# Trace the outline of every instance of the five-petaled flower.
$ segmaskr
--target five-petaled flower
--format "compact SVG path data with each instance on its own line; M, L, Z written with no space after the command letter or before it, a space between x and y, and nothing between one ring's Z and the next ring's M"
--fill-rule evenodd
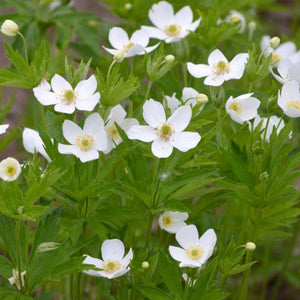
M200 24L201 18L193 22L193 13L190 7L186 6L181 9L174 15L174 11L172 5L165 1L160 1L160 2L152 6L149 12L149 20L157 27L149 26L142 26L142 29L146 30L151 38L155 38L160 40L164 40L167 44L168 43L176 42L188 35L190 31L195 31Z
M169 246L169 251L172 258L180 262L179 267L201 267L211 256L213 252L217 239L216 235L213 229L209 229L199 238L198 230L195 225L188 225L178 230L175 237L177 241L182 248L173 246Z
M80 81L73 90L69 82L59 75L55 74L51 80L51 87L44 79L39 86L33 89L35 96L39 102L43 105L55 105L54 108L55 111L64 113L71 114L75 111L75 109L87 111L92 111L99 101L100 97L100 92L95 93L97 87L97 83L96 79L94 75L90 76L89 79ZM52 91L48 88L52 87Z
M104 123L102 119L98 113L93 113L86 119L84 125L83 129L73 122L69 120L65 120L63 124L63 134L65 138L71 145L58 144L58 151L63 154L72 154L79 158L81 162L85 162L93 160L98 159L99 155L98 151L105 151L107 148L107 135L104 127Z
M128 137L131 139L137 139L146 142L152 142L152 152L156 157L165 158L170 156L174 147L183 152L185 152L197 146L201 138L198 132L183 132L190 122L192 115L192 111L190 106L182 106L176 109L176 110L167 120L163 105L160 103L151 99L146 101L143 107L143 119L151 126L139 125L132 126L127 133Z
M85 254L85 259L82 263L92 265L101 270L98 271L92 270L83 271L85 274L97 277L105 277L109 279L120 277L126 273L130 270L129 264L133 257L133 253L131 247L126 256L124 256L125 252L125 248L123 242L118 239L108 239L103 242L101 249L102 259L95 258Z
M175 233L180 229L185 226L187 224L183 221L186 221L188 217L188 214L184 212L172 211L166 211L160 215L159 218L159 224L160 228L170 233Z
M198 78L205 77L204 84L210 86L218 86L222 85L224 81L227 81L231 79L240 79L243 75L248 58L248 53L242 53L238 54L229 62L220 50L216 49L209 55L208 60L208 65L202 64L196 64L189 62L187 64L187 68L190 74L194 77Z
M0 178L4 180L4 181L8 181L8 182L16 180L19 176L21 172L21 167L18 161L14 158L8 157L0 162Z

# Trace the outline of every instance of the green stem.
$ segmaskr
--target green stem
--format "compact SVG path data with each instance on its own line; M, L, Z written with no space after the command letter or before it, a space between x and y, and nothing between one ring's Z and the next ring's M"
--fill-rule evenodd
M69 299L74 299L74 292L73 294L74 290L74 286L73 284L74 276L72 273L69 278L70 282L69 280Z
M25 38L22 33L18 31L18 33L21 38L23 42L24 48L24 52L26 64L29 65L28 56L27 44Z
M184 86L187 87L188 85L188 80L187 73L186 64L184 63L182 63L182 68L183 78Z
M21 272L22 274L21 264L21 260L20 243L20 220L17 220L16 223L16 242L17 260L17 268L19 280L20 286L20 290L23 291L22 279Z
M269 262L269 258L270 250L269 244L268 242L265 248L263 263L263 283L261 296L261 300L265 300L266 298L267 282L267 278Z
M152 81L148 81L147 91L146 92L145 96L145 100L147 100L152 86L153 82Z
M116 60L113 60L113 61L109 67L107 75L107 84L109 81L109 79L113 65L116 63Z

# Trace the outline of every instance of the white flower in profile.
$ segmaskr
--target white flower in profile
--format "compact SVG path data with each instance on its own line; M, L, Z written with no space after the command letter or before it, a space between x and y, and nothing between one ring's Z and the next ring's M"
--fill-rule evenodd
M0 162L0 178L5 181L9 181L8 182L16 180L19 176L21 172L21 167L18 161L14 158L8 157Z
M262 140L265 136L265 140L268 142L270 141L270 137L272 133L274 128L276 129L276 134L278 135L283 128L284 128L285 124L284 120L274 115L272 117L271 115L268 122L268 118L262 118L258 115L254 118L253 125L253 129L255 129L260 123L261 125L261 130L263 130L261 134L261 136ZM251 125L249 122L249 126L251 129Z
M106 132L104 127L104 123L102 119L98 113L94 113L86 118L83 129L73 122L69 120L65 120L63 124L63 134L65 138L71 145L67 145L59 143L58 146L58 151L63 154L72 154L79 158L81 162L85 162L93 160L98 159L99 155L98 151L105 151L107 148L107 137Z
M187 64L187 68L190 74L194 77L198 78L205 77L204 84L210 86L218 86L222 85L224 81L227 81L231 79L240 79L243 75L248 58L248 53L241 53L237 55L229 62L220 50L216 49L209 55L208 60L208 65L202 64L196 64L189 62Z
M142 29L146 30L151 38L155 38L160 40L164 40L167 44L168 43L176 42L185 37L189 34L189 31L195 31L200 24L201 18L193 22L193 13L190 7L186 6L182 8L175 14L174 13L173 6L169 3L165 1L161 1L158 3L153 5L149 11L149 20L156 26L142 26Z
M231 119L240 124L243 124L243 122L248 121L252 119L257 115L257 111L260 104L260 102L257 98L253 97L250 97L254 94L252 93L247 93L249 94L244 94L234 98L231 95L230 97L227 101L225 105L226 112L230 115Z
M186 221L188 217L188 214L184 212L172 211L165 211L164 213L159 216L159 218L158 222L161 229L166 231L170 233L175 233L181 228L187 225L184 221Z
M11 285L16 285L17 289L20 290L21 290L21 286L24 286L25 282L24 283L24 278L26 274L26 271L21 272L20 276L19 275L19 271L17 269L13 269L12 271L12 275L14 275L7 280L9 281ZM20 278L21 276L21 284L20 282Z
M300 82L300 71L299 73L300 65L300 59L298 62L294 62L290 59L288 58L283 60L279 63L277 68L278 74L277 74L273 71L272 67L270 67L270 71L276 80L283 84L284 83L288 81L296 80Z
M292 42L286 42L281 44L275 49L272 48L270 44L270 40L271 40L270 36L263 36L262 40L261 41L261 50L265 53L263 54L267 57L272 54L272 61L276 67L277 65L278 67L278 63L283 60L296 53L296 47L294 43Z
M167 120L163 106L161 103L151 99L146 101L143 107L143 118L150 126L140 125L132 126L127 133L129 139L137 139L146 142L152 142L152 152L156 157L165 158L170 156L174 147L183 152L185 152L197 146L201 138L198 132L183 132L190 122L192 115L192 109L188 106L182 106L176 109L176 110Z
M115 123L126 133L132 126L137 125L139 124L137 120L133 118L129 118L125 119L125 118L127 114L125 110L123 109L121 105L117 105L111 109L106 126L105 127L107 134L107 149L103 152L106 154L110 152L117 145L121 143L122 142L122 138L120 136L116 126Z
M45 150L45 146L38 132L34 130L29 128L25 128L23 131L22 137L23 141L23 145L26 151L33 154L36 152L39 153L44 157L50 162L51 160L49 156Z
M102 260L97 258L94 258L90 256L85 254L85 259L82 264L88 264L93 265L97 268L102 269L98 271L94 270L82 271L88 275L98 277L105 277L109 279L120 277L126 273L130 270L129 264L133 257L133 253L131 247L126 256L124 256L125 252L125 248L123 242L118 239L108 239L103 242L101 249Z
M119 27L113 27L109 33L109 43L116 49L110 49L103 46L103 48L111 54L114 55L119 51L123 51L125 57L131 57L137 55L144 55L145 53L149 53L158 47L159 43L151 47L147 47L149 40L149 36L147 31L143 30L136 30L129 39L128 35L125 30Z
M0 135L5 133L7 129L9 126L9 124L2 124L4 125L0 125Z
M211 256L213 252L217 239L216 235L213 229L209 229L199 238L198 230L195 225L188 225L183 227L177 232L175 237L177 241L182 248L173 246L169 246L169 251L172 258L180 262L179 267L201 267Z
M245 31L246 25L246 20L244 16L240 12L233 10L231 10L229 15L226 18L226 22L229 23L235 24L240 23L240 27L238 33L243 33Z
M54 108L55 111L64 113L71 114L75 111L75 108L86 111L92 111L96 105L99 101L100 97L100 92L95 93L97 87L97 83L96 79L94 75L90 76L89 79L80 81L73 90L69 82L65 80L61 75L55 74L51 80L51 87L52 91L49 90L49 85L44 81L37 87L33 89L35 96L40 103L45 106L50 105L55 105Z
M277 102L279 106L288 117L295 118L300 117L300 100L299 83L296 81L290 81L283 84L281 91L278 92L278 102Z

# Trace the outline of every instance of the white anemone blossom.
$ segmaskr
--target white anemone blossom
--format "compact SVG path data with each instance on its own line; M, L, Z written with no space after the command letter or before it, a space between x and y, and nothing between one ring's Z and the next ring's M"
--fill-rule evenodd
M137 55L144 55L145 53L149 53L158 47L159 43L151 47L147 47L149 40L149 36L147 31L143 30L136 30L129 39L128 35L125 30L119 27L113 27L109 32L109 40L110 44L115 48L113 49L107 48L103 46L104 49L111 54L114 55L119 51L123 51L125 57L131 57Z
M137 125L139 124L137 120L133 118L129 118L125 119L125 118L127 114L125 110L123 109L121 105L117 105L111 109L110 113L107 120L108 120L105 126L106 131L108 140L107 141L107 149L103 152L107 154L117 145L121 143L122 142L122 138L120 136L116 126L115 123L126 133L132 126Z
M188 214L184 212L172 211L166 211L160 215L159 218L158 222L161 229L166 231L170 233L175 233L181 228L187 225L184 221L186 221L188 217Z
M292 55L296 54L296 47L294 43L292 42L286 42L281 44L275 49L273 49L270 45L270 40L271 40L270 36L263 36L261 42L260 47L261 45L261 50L263 51L265 56L267 57L272 54L272 61L276 67L279 63L281 60L288 58Z
M21 172L21 167L18 161L14 158L8 157L0 162L0 178L3 180L8 182L16 180L19 176Z
M281 91L278 92L278 104L279 106L288 117L295 118L300 117L300 100L299 83L296 81L291 81L283 84Z
M175 14L174 13L173 6L169 3L165 1L161 1L158 3L153 5L149 11L149 20L156 26L142 26L142 29L146 30L151 38L155 38L160 40L164 40L167 44L168 43L176 42L188 35L190 31L195 31L200 24L201 18L193 22L193 13L190 7L186 6L182 8Z
M133 257L133 253L131 247L126 256L124 256L125 252L125 248L123 242L118 239L108 239L103 242L101 249L102 259L95 258L85 254L85 259L82 264L88 264L93 265L97 268L102 269L98 271L94 270L88 270L83 272L88 275L98 277L105 277L109 279L120 277L126 273L130 270L129 264Z
M199 238L198 230L195 225L188 225L183 227L177 232L175 237L177 241L182 248L173 246L169 246L169 251L172 258L180 262L179 267L190 267L194 268L196 267L200 267L212 256L213 252L217 239L214 229L209 229Z
M93 160L98 159L99 155L98 151L105 151L107 148L107 137L106 132L104 127L104 123L101 117L98 113L94 113L87 117L84 124L83 129L73 122L69 120L65 120L63 124L63 134L65 138L71 145L67 145L59 143L58 146L58 151L63 154L72 154L79 158L81 162L85 162Z
M34 130L29 128L25 128L23 131L22 137L23 141L23 145L26 151L33 154L36 152L39 153L44 157L50 162L51 160L49 156L45 150L45 146L38 132Z
M156 157L165 158L170 156L174 147L183 152L185 152L197 146L201 138L198 132L183 132L190 122L192 115L192 109L188 106L182 106L176 109L176 110L167 120L163 106L161 103L151 99L146 101L143 107L143 118L150 126L140 125L132 126L127 133L129 139L137 139L146 142L152 142L152 152Z
M249 94L244 94L234 98L231 95L230 97L227 101L225 105L226 112L230 115L231 119L240 124L242 124L246 121L248 121L252 119L257 115L257 111L260 104L260 102L257 98L253 97L252 98L253 93L247 93Z
M227 23L237 24L239 23L240 25L238 33L243 33L245 31L246 27L246 20L244 16L240 12L233 10L231 10L229 15L225 19Z
M5 133L7 129L9 126L9 124L2 124L4 125L0 125L0 135Z
M187 68L190 74L194 77L198 78L205 77L204 84L210 86L218 86L222 85L224 81L227 81L231 79L240 79L243 75L248 58L248 53L242 53L238 54L229 62L220 50L216 49L209 55L208 60L208 65L202 64L196 64L189 62L187 64Z
M299 73L300 65L300 60L295 62L290 59L291 58L286 58L279 63L277 68L278 74L277 74L273 71L272 67L270 67L270 71L276 80L283 84L284 83L288 81L296 80L300 83L300 71Z
M43 80L39 86L33 89L34 94L37 99L41 104L46 106L51 105L55 105L54 108L55 111L64 113L71 114L75 111L75 108L86 111L92 111L100 99L100 92L95 93L97 87L97 83L96 79L94 75L90 76L87 80L83 80L78 83L74 89L73 88L68 81L65 80L61 75L55 74L51 80L51 87L52 91L48 88L50 87L47 81Z

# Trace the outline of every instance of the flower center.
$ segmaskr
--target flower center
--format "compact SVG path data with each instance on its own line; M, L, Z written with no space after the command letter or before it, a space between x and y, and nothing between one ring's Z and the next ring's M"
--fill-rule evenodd
M174 220L169 216L164 216L162 220L163 221L163 225L167 227L170 226L174 223Z
M112 124L112 125L108 127L107 131L110 136L114 139L116 139L120 137L120 136L116 127L115 124Z
M177 36L180 32L181 30L181 26L178 24L170 24L172 25L165 26L164 32L169 36L174 37L172 36Z
M218 75L228 73L229 71L230 64L227 62L223 61L219 61L219 62L213 65L214 70L215 68L215 73Z
M157 129L157 134L158 136L166 141L168 141L173 133L175 132L175 130L171 124L167 122L165 124L164 122L158 130Z
M239 16L236 14L232 14L230 17L230 22L233 23L240 22L241 20L240 16Z
M300 101L289 101L287 104L287 109L291 108L292 107L293 107L299 111L300 111Z
M193 260L199 260L203 254L204 252L204 250L198 245L194 245L196 246L189 246L187 250L186 249L186 254L188 257L189 258Z
M275 52L272 52L272 62L275 63L276 63L282 60L282 56Z
M16 172L16 168L12 166L8 166L6 170L7 175L10 177L14 176Z
M105 272L111 274L112 274L121 269L121 264L118 260L108 259L106 263L103 263L102 267Z
M240 115L242 111L242 107L241 104L235 101L234 101L229 105L229 108L230 110L234 110L238 116L239 115Z
M94 140L91 135L87 134L83 134L85 135L78 136L76 139L76 145L81 149L79 150L85 151L89 151L92 147L94 143Z
M69 105L75 102L78 96L78 92L77 92L73 90L63 90L62 94L62 98L61 96L63 102L67 105Z
M128 44L123 46L124 51L127 53L129 49L133 47L135 44L131 42Z

